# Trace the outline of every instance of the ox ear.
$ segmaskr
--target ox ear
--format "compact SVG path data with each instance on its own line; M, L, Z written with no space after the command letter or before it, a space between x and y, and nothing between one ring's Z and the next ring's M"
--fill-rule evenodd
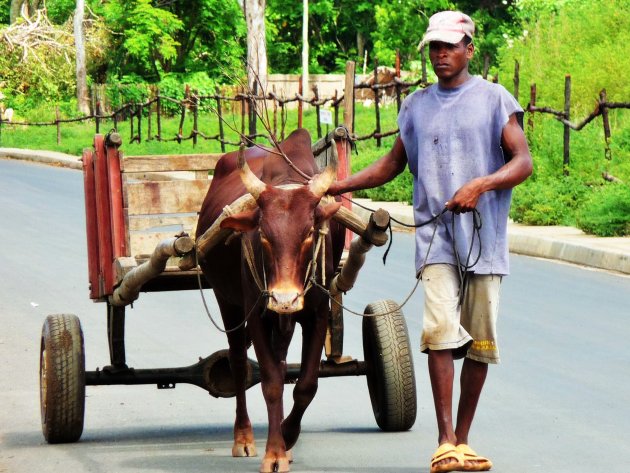
M315 213L315 224L317 225L323 222L328 220L339 210L341 206L341 202L333 202L333 203L317 206Z
M236 231L245 232L253 230L258 226L259 218L259 209L255 209L253 210L239 213L225 218L220 224L220 228L224 228L231 229Z

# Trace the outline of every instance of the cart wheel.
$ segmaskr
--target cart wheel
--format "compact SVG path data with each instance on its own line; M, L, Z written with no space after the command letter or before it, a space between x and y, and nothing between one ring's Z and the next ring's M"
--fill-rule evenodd
M77 316L68 314L48 315L45 321L42 330L40 354L40 399L42 430L47 443L62 443L75 442L80 438L83 428L85 404L85 366L84 343L80 322Z
M374 415L378 426L385 431L405 431L412 427L416 418L416 387L412 356L409 347L408 331L404 316L397 303L390 300L381 300L367 305L364 314L388 313L387 315L367 317L363 317L363 347L367 370L367 383Z

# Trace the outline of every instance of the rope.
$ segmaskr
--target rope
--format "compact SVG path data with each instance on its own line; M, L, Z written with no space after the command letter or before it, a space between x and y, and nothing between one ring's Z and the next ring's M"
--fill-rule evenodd
M268 293L265 291L261 291L257 300L243 320L243 321L236 326L230 329L221 328L214 319L208 307L203 290L201 278L201 273L198 261L197 249L195 247L195 260L197 269L196 273L201 297L206 313L209 319L215 327L218 330L223 333L230 333L243 327L249 319L254 310L262 299L268 297ZM266 302L263 307L264 307L262 314L266 313Z

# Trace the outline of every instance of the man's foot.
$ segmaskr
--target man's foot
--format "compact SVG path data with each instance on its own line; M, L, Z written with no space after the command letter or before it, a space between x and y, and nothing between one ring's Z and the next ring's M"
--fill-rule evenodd
M470 447L466 444L459 444L456 448L463 458L464 464L462 471L487 471L491 469L493 465L491 461L484 457L480 456Z
M448 472L452 471L461 470L464 466L463 455L452 443L443 443L437 449L431 460L430 473Z

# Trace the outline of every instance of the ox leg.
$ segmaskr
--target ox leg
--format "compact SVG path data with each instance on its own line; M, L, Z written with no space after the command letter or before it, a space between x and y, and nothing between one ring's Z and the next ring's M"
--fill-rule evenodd
M281 429L281 424L284 416L283 403L284 380L286 375L286 355L293 332L294 324L279 327L277 317L270 317L263 322L259 319L253 320L250 330L261 373L261 385L268 412L268 434L265 454L260 469L260 473L270 473L275 472L282 473L290 471L289 466L290 461L284 441Z
M292 448L297 441L301 430L301 420L307 408L313 400L318 388L318 382L319 370L326 332L327 322L327 307L324 315L320 314L315 318L307 319L302 324L303 339L302 344L302 354L300 376L294 388L293 394L294 404L289 415L282 424L282 431L285 444L287 449Z
M248 364L247 357L247 341L245 327L227 333L229 348L229 361L236 393L236 414L234 428L234 441L232 452L232 457L245 457L258 456L251 422L248 415L246 399L246 384ZM217 296L226 329L235 326L235 321L242 320L242 309L235 306L229 306Z

